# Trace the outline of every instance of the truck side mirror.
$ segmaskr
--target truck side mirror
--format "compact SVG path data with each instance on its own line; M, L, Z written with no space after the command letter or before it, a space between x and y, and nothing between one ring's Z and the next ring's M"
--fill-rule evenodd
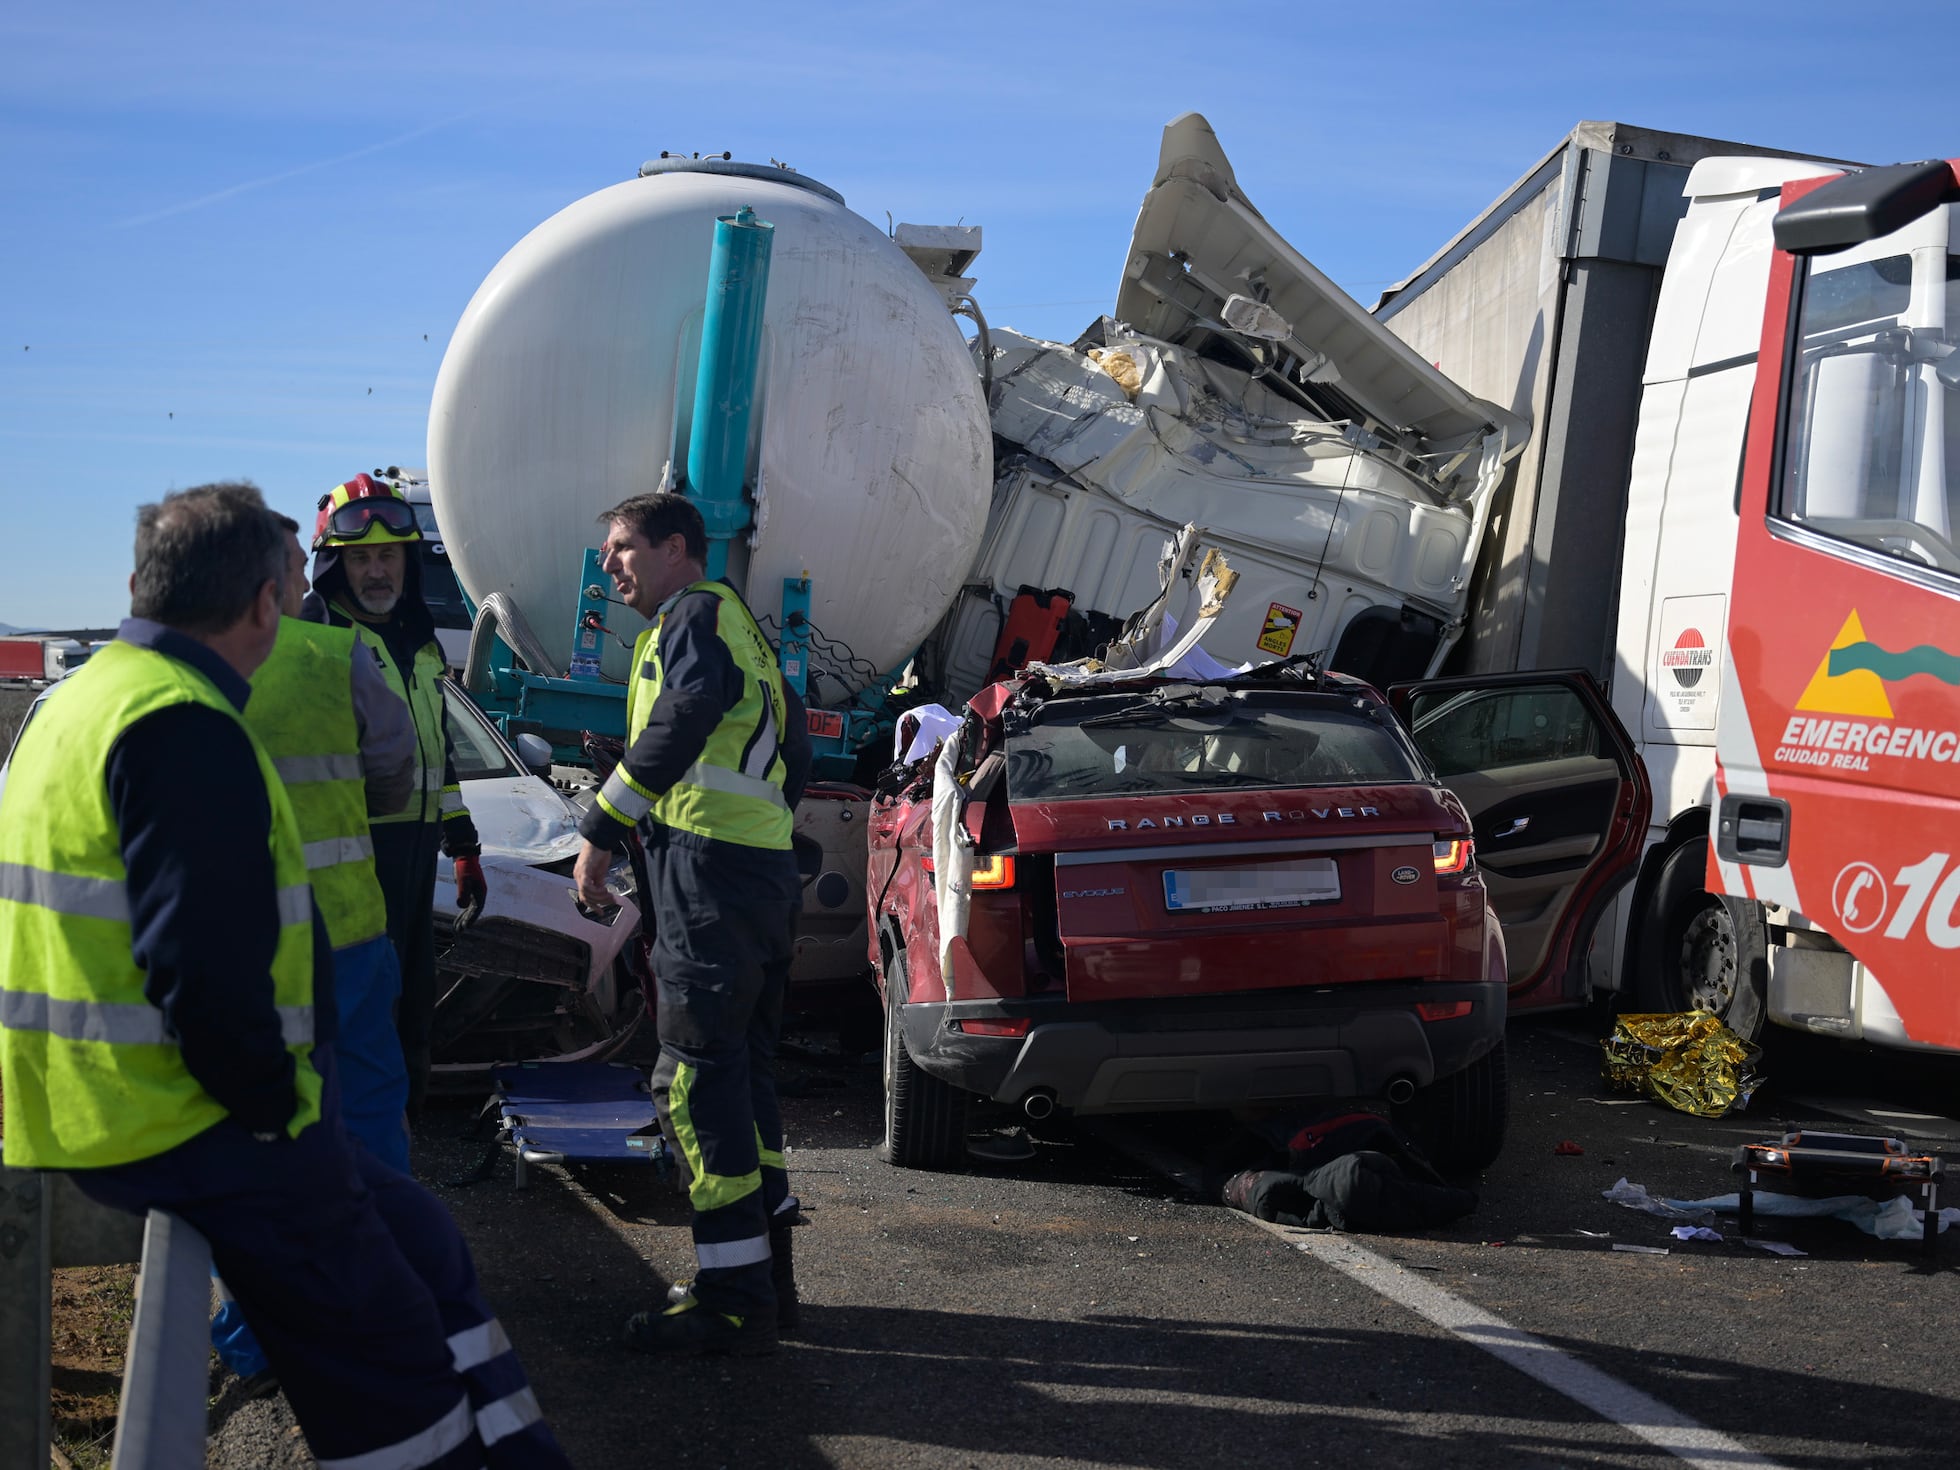
M553 761L552 745L541 737L532 733L526 732L518 735L513 744L520 760L528 771L549 780Z

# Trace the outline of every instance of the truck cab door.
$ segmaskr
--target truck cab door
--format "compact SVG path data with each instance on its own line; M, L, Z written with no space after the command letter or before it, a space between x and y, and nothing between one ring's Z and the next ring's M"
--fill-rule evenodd
M1724 638L1707 888L1768 906L1773 925L1803 941L1770 948L1767 999L1770 1018L1826 1033L1896 1044L1960 1049L1960 1009L1953 990L1960 939L1960 389L1960 161L1886 167L1783 186L1738 508L1738 534Z
M1506 940L1512 1009L1582 1002L1585 996L1584 950L1612 895L1635 872L1652 803L1648 778L1632 742L1590 675L1576 670L1451 678L1396 686L1389 691L1392 704L1440 779L1463 802L1472 820L1478 867Z

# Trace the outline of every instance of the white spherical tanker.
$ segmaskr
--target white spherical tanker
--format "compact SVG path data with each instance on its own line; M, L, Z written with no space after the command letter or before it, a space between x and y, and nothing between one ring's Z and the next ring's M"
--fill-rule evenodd
M683 475L715 218L749 206L774 228L751 454L764 501L742 585L758 617L779 615L782 578L810 574L814 626L878 672L899 665L947 610L973 561L988 513L992 447L986 407L964 339L937 291L885 235L825 191L776 178L687 171L654 173L583 198L534 229L497 265L469 302L440 366L427 444L432 499L452 563L473 598L505 593L544 645L569 660L583 550L602 540L597 514L629 495L660 489L666 465ZM864 683L857 677L817 686L826 703ZM630 641L642 625L621 608L612 626ZM605 671L622 676L626 656L613 647Z

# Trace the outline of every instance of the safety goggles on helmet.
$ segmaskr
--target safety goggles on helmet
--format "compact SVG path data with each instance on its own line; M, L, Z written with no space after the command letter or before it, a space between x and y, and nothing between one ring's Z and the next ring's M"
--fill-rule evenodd
M363 473L321 498L314 540L315 549L324 544L346 545L373 542L420 540L420 534L413 507L390 487Z

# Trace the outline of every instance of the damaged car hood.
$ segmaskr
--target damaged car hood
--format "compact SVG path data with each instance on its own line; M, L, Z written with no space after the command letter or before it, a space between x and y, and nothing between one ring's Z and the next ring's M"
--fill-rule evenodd
M541 866L576 857L580 846L576 811L553 788L536 776L479 778L468 781L464 796L485 853L499 855L531 866Z

